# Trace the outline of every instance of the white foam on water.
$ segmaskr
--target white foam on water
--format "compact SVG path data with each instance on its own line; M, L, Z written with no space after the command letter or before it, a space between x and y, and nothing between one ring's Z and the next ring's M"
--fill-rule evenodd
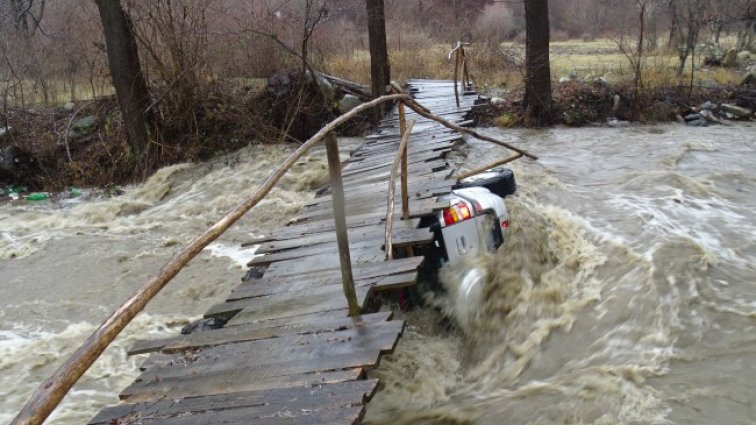
M228 268L237 268L244 271L247 267L247 264L253 259L262 255L256 253L260 246L258 245L246 248L236 244L230 244L217 242L209 245L205 248L212 256L222 258L227 258L231 260L233 264Z
M69 323L58 332L51 332L36 326L28 326L17 323L0 330L0 409L0 422L7 422L17 413L40 382L54 371L98 327L90 322ZM116 394L132 382L139 374L138 366L145 356L128 357L125 350L138 340L165 337L175 335L187 320L182 318L142 314L136 318L101 356L75 386L47 422L52 424L69 423L85 423L99 410L108 405L117 403Z

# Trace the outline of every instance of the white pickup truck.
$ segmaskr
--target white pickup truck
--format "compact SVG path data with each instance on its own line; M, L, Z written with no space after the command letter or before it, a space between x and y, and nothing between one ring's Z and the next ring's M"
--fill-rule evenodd
M498 168L459 181L452 193L439 198L439 200L449 201L451 206L437 213L434 220L429 225L436 235L436 247L440 250L436 253L442 264L456 264L462 261L465 256L475 255L484 250L492 253L503 243L509 224L509 217L504 198L516 192L516 185L513 173L510 169Z

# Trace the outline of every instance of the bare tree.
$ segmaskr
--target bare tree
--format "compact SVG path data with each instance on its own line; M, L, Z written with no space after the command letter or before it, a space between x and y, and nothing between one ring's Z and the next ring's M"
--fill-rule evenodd
M41 22L44 15L46 2L45 0L9 0L9 10L5 15L10 17L16 30L32 36L37 30L41 29Z
M368 23L368 28L371 62L371 83L372 95L377 98L385 94L386 87L390 82L390 68L387 45L384 4L383 0L366 0ZM384 108L375 108L374 121L377 123L382 117L384 112Z
M682 75L684 70L687 58L691 56L691 72L694 72L694 58L695 50L701 27L704 21L704 14L706 10L704 0L671 0L670 7L675 16L676 25L675 42L678 52L679 62L677 71L678 75Z
M146 81L143 74L138 54L137 42L134 34L132 21L121 5L120 0L95 0L99 10L104 32L110 70L118 101L128 135L130 145L134 155L138 158L146 151L149 141L149 124L152 120L148 118L148 110L150 103L150 96Z
M524 106L524 122L529 127L537 127L546 126L551 123L551 80L549 54L550 28L549 23L548 0L525 0L526 36L526 68Z

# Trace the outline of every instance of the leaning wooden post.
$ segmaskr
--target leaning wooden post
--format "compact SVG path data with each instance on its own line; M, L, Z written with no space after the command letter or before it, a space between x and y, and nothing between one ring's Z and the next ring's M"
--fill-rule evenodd
M460 55L459 50L456 50L455 54L455 58L454 81L454 89L456 104L459 109L460 106L460 101L458 85L458 78L460 63ZM460 47L458 44L458 48Z
M410 136L415 122L410 121L406 131L403 135L400 143L399 150L392 165L387 196L387 207L385 231L385 242L386 260L393 260L393 221L395 198L396 174L400 165L402 153L406 151ZM413 255L411 249L408 252L409 257Z
M463 82L464 86L463 88L463 92L468 90L471 85L465 50L464 51L464 46L460 48L462 60L463 76Z
M326 138L326 144L327 156L329 167L330 181L332 189L332 201L342 275L343 290L349 306L349 316L356 316L360 315L360 307L357 299L352 269L346 221L345 202L344 192L341 171L341 166L338 148L338 143L336 137L331 133Z
M401 157L401 185L402 207L402 213L403 220L408 220L410 215L409 207L408 184L408 144L404 144L404 146L400 153ZM408 127L407 127L405 107L404 102L399 101L400 131L402 140L407 136Z

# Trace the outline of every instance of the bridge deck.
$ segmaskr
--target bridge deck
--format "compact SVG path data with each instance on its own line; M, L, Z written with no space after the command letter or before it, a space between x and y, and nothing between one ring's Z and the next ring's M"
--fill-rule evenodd
M415 285L422 256L385 261L384 242L387 182L400 140L396 109L354 153L343 169L350 248L358 298L365 314L355 319L347 317L329 194L316 198L305 208L293 225L281 228L252 243L260 245L259 253L267 254L251 261L249 265L265 268L263 275L234 289L224 302L210 308L205 317L232 317L221 329L138 343L129 354L152 353L142 366L139 378L121 393L122 404L102 410L89 424L158 424L185 425L214 423L233 424L358 424L367 403L378 389L377 380L365 380L365 369L376 367L382 355L393 352L405 324L385 312L367 314L367 302L372 292ZM417 120L409 146L409 178L411 221L396 220L393 237L395 247L422 245L432 241L430 230L418 228L420 218L442 207L435 198L450 191L453 184L444 156L463 137L408 110L408 119ZM415 98L436 114L461 125L475 98L471 95L461 96L462 107L456 107L452 83L448 81L415 80L409 83Z

